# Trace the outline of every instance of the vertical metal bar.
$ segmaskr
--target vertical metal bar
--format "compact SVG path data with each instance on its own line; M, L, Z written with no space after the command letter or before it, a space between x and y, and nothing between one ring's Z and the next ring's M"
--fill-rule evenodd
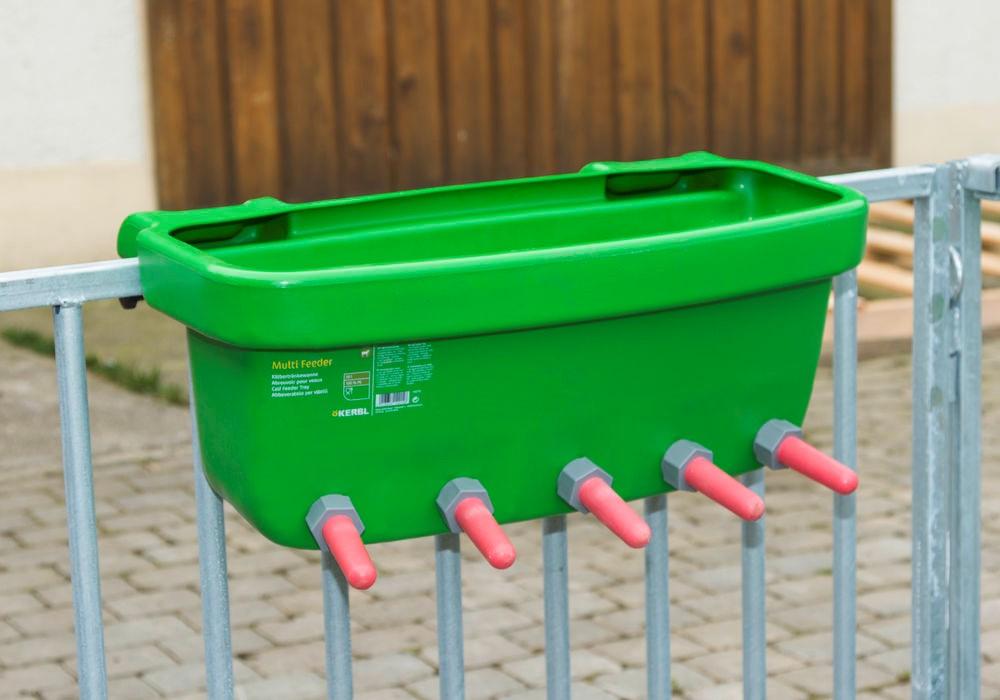
M82 308L74 303L53 307L55 349L59 396L62 448L69 548L80 697L88 699L102 699L107 697L107 686L96 522L94 500L87 381L83 336Z
M545 622L545 647L548 700L569 700L571 683L570 662L568 594L568 552L565 516L553 516L543 519L544 616Z
M979 199L963 186L951 188L952 203L951 212L953 239L959 253L961 265L961 281L958 298L955 303L958 360L957 375L957 437L955 441L954 470L951 476L952 496L950 511L950 598L949 602L950 648L949 698L974 699L980 695L980 511L981 485L980 481L981 419L981 214Z
M765 587L765 517L753 522L743 522L741 526L742 564L743 685L745 700L763 700L766 696L766 610ZM741 476L742 482L760 496L764 498L764 469L758 469Z
M645 549L645 575L647 666L647 697L651 700L669 700L672 694L671 679L669 569L667 499L665 494L648 497L644 502L646 520L652 532L651 540Z
M948 228L949 188L953 185L952 165L936 168L930 196L915 201L914 242L914 277L912 511L913 560L912 593L912 695L917 699L943 697L947 687L948 588L947 571L947 523L950 403L954 389L954 370L951 352L949 300L951 296L950 251Z
M442 700L460 700L465 697L462 609L460 540L458 534L449 533L435 536L436 583L440 694Z
M233 698L233 680L226 541L222 501L209 484L204 474L196 412L193 382L189 382L193 459L198 535L204 645L208 697L214 700L228 700Z
M834 597L833 637L834 699L839 700L854 699L856 692L856 494L844 495L834 494L833 530L834 540L833 567ZM856 470L857 418L857 273L853 269L834 278L835 307L834 312L834 457L842 463Z
M325 651L325 665L327 677L327 697L331 700L351 700L353 692L351 638L349 604L349 591L345 577L331 554L325 550L322 554L322 582L324 609Z

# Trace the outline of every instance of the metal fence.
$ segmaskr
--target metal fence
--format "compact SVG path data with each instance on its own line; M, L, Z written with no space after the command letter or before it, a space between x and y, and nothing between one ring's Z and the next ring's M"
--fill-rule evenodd
M910 198L916 200L914 273L912 526L912 693L915 698L975 698L979 696L980 462L980 366L981 344L980 197L1000 197L1000 156L980 156L935 166L900 168L834 176L828 180L858 189L871 201ZM107 694L82 315L82 304L92 300L136 297L143 294L136 259L0 273L0 311L46 306L53 308L71 573L81 698L106 698ZM223 506L203 475L196 424L192 421L207 689L212 700L234 696ZM856 690L856 495L833 496L834 698L852 698ZM645 500L645 516L654 534L645 554L648 697L658 700L671 697L668 523L668 500L662 494ZM542 520L546 668L549 699L570 698L570 663L566 518L560 515ZM850 271L834 279L834 453L840 462L856 466L857 273ZM743 686L746 699L766 696L765 519L742 524ZM455 699L465 696L459 536L448 534L435 537L441 698ZM322 568L328 695L338 699L352 697L351 649L348 586L331 556L324 553ZM763 496L764 469L742 476L744 483Z

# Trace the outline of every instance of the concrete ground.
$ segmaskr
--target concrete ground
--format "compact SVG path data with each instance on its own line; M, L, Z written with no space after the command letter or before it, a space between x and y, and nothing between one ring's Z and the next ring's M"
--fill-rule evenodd
M90 378L98 519L111 696L124 699L202 697L203 665L188 417L185 411ZM75 698L75 664L53 361L0 343L0 697ZM860 468L858 571L858 681L863 698L909 698L910 511L909 476L910 421L908 356L888 356L864 361L860 370ZM241 699L311 698L323 696L323 657L318 556L271 545L229 511L227 517L236 677ZM831 687L831 496L789 472L768 475L768 660L771 699L826 697ZM740 698L739 526L733 518L693 494L670 496L673 679L677 696L688 698ZM586 517L570 517L572 643L576 698L639 698L644 696L643 556L620 545ZM371 592L352 595L356 686L358 698L437 698L432 541L419 540L372 547L381 577ZM496 573L467 550L464 572L467 680L470 698L542 698L544 678L540 535L537 523L510 527L520 558L511 571ZM1000 697L1000 473L1000 435L985 430L983 479L983 681L985 697ZM830 370L822 368L806 428L814 442L830 446ZM1000 341L985 345L985 426L1000 421Z

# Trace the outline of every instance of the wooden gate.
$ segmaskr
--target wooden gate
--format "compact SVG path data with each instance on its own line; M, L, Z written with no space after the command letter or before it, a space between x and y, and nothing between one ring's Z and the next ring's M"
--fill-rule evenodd
M267 194L295 201L457 182L575 170L590 160L651 158L698 149L781 162L818 173L887 165L890 157L891 99L891 0L147 0L157 174L161 207L173 208L215 205Z

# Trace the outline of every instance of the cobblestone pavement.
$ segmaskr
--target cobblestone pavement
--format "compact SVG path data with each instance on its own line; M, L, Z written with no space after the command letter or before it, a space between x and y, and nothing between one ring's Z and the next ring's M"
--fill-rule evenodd
M203 676L194 509L186 412L129 394L93 377L91 383L98 520L111 695L115 698L202 697ZM75 698L72 620L52 361L0 345L0 645L0 697ZM908 357L866 360L861 367L860 457L863 476L859 507L858 681L864 698L909 698L909 448ZM318 698L324 692L318 557L314 553L286 550L266 542L232 513L227 514L236 674L241 699ZM831 497L792 474L776 473L768 476L768 661L772 699L822 697L831 688ZM671 576L673 673L677 695L688 698L740 698L739 528L734 519L694 495L671 496ZM642 555L615 544L591 519L570 518L572 643L576 698L638 698L644 695ZM432 542L421 540L373 547L381 576L372 592L353 596L355 669L358 698L436 698ZM513 569L498 574L469 553L464 564L466 651L469 697L541 698L544 675L539 526L524 524L510 528L521 558ZM987 428L984 449L983 636L985 697L1000 697L1000 476L1000 436ZM822 368L806 429L816 443L830 445L830 371ZM1000 342L986 346L985 426L996 425L1000 415Z

